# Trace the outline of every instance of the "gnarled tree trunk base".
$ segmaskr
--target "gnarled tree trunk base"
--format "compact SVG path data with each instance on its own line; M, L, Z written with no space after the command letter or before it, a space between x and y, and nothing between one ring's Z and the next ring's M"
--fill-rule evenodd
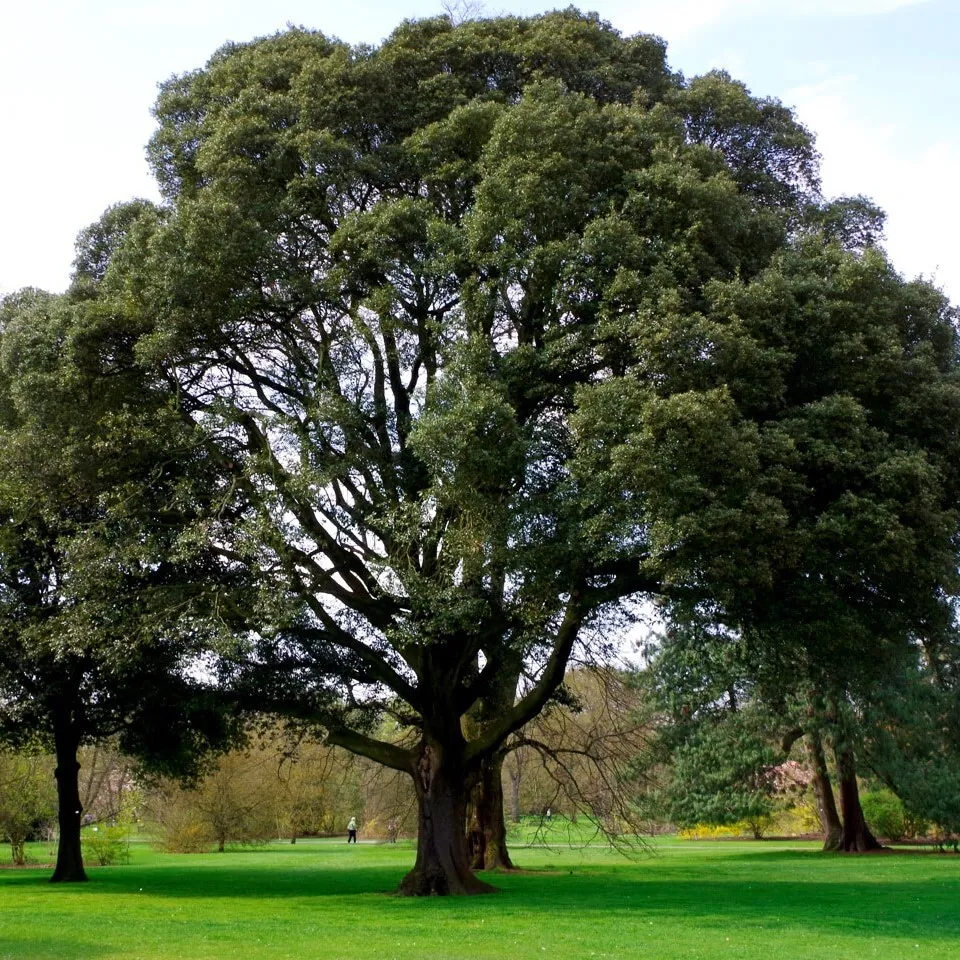
M451 875L446 869L428 866L422 867L415 867L403 878L397 892L405 896L448 896L488 894L498 892L495 887L485 882L468 871L465 875L458 873Z
M443 756L441 747L424 743L414 780L419 802L418 843L416 864L401 882L398 893L409 896L429 896L472 895L495 892L495 888L474 875L470 867L466 833L466 814L470 785L460 765Z
M877 851L886 849L874 836L864 823L862 829L851 831L844 829L837 841L836 847L831 848L838 852L851 853L860 853Z
M842 826L839 830L829 832L825 837L822 852L837 852L841 850L841 846Z
M856 761L852 747L845 741L835 752L840 783L840 808L843 826L836 849L840 852L851 853L871 852L884 849L871 832L866 822L860 800L856 772Z

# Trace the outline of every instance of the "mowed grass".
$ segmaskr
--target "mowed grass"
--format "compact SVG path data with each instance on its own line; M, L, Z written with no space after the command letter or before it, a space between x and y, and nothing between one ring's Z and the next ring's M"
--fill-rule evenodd
M631 862L601 847L519 846L513 852L523 873L490 877L503 892L486 897L413 900L390 895L414 858L413 846L311 841L209 855L163 855L137 843L129 866L90 869L91 884L54 887L46 870L0 870L0 959L57 960L220 960L224 958L363 958L417 960L425 958L715 958L781 960L860 958L960 958L960 857L928 853L850 857L820 854L815 844L767 842L702 843L665 840L646 858ZM566 831L554 824L547 839L558 840Z

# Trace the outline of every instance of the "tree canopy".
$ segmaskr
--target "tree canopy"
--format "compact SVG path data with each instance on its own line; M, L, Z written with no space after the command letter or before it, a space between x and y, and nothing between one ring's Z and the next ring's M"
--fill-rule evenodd
M193 768L206 746L224 732L225 722L192 674L195 656L212 645L215 598L224 585L220 561L194 539L212 489L198 486L203 476L202 447L168 409L160 380L152 384L129 351L133 341L86 311L83 301L26 291L0 303L0 739L10 744L52 748L56 752L60 834L55 880L84 880L80 849L81 806L77 779L79 746L117 735L122 746L150 764L182 772Z
M555 696L572 651L624 603L661 592L759 639L756 659L839 665L938 616L955 529L955 341L944 301L923 284L904 284L869 243L876 221L866 203L823 204L812 137L777 101L758 99L721 71L689 82L668 68L660 39L623 36L596 17L570 10L529 18L505 17L453 25L447 17L402 24L380 47L354 47L302 29L219 50L205 67L162 85L150 155L165 201L91 232L88 272L99 314L132 334L138 361L165 379L183 417L200 430L223 483L251 507L213 540L223 560L250 567L260 588L242 652L219 663L225 680L257 707L318 722L333 742L412 775L421 804L417 864L402 886L407 893L484 891L468 868L463 826L467 796L484 762ZM410 733L410 739L378 737L384 713Z

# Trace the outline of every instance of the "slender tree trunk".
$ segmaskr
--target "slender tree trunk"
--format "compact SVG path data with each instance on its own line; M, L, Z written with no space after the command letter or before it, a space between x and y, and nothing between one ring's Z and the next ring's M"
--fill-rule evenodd
M11 837L10 841L11 851L11 856L13 864L17 866L24 866L26 861L25 850L25 840L21 837Z
M835 744L834 749L839 778L840 796L840 804L843 826L837 849L846 852L864 852L882 849L882 846L876 839L868 827L861 807L857 782L855 756L852 748L848 743L839 746Z
M509 771L511 794L511 818L513 822L518 824L521 820L520 799L521 771L519 761L517 758L515 769Z
M514 869L507 847L504 813L504 796L502 782L503 754L497 753L482 763L477 783L473 791L472 803L473 815L469 833L471 865L472 869L509 870Z
M805 742L814 777L813 782L816 802L824 836L824 851L839 850L842 827L827 766L822 740L819 734L815 732L807 735Z
M84 882L88 880L83 863L81 845L81 825L82 809L79 793L79 775L80 765L77 759L79 738L68 719L61 719L54 722L54 735L56 759L55 777L57 786L59 839L56 866L50 882Z
M461 895L493 892L494 888L477 877L471 872L466 835L466 813L471 784L453 746L445 748L438 743L424 741L414 779L419 805L418 841L417 858L414 866L401 883L399 892L405 895Z

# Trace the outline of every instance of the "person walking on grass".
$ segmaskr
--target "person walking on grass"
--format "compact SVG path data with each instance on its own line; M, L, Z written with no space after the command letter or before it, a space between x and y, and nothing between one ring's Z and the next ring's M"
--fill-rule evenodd
M351 817L347 827L348 831L348 838L347 842L348 844L352 841L355 845L357 841L357 823L355 817Z

